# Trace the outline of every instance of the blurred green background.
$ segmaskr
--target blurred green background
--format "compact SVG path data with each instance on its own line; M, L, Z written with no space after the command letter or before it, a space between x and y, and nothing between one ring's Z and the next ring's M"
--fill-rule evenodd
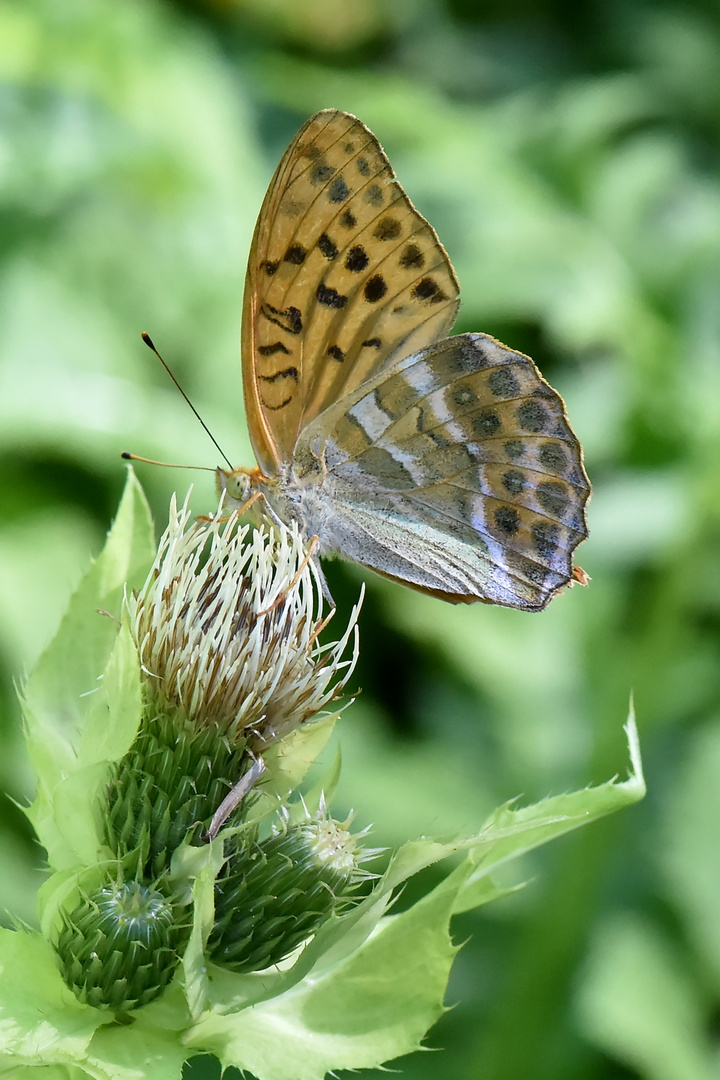
M528 888L456 923L457 940L467 940L453 971L446 1014L427 1040L438 1051L397 1062L405 1077L501 1080L702 1080L720 1076L720 670L720 8L715 0L592 2L504 0L2 0L0 16L0 673L2 772L0 908L32 923L43 858L15 804L32 790L13 685L48 642L79 573L101 545L123 484L122 450L214 467L218 455L138 335L149 331L234 463L252 464L242 411L238 340L246 251L265 187L287 142L307 116L325 106L356 112L378 135L410 197L436 227L456 267L464 293L458 331L483 330L532 355L567 402L594 487L589 539L579 554L592 586L567 592L540 616L478 606L459 610L369 577L358 682L364 694L341 721L344 771L337 802L386 846L418 834L474 830L494 806L519 794L526 801L606 779L626 766L622 721L634 690L650 791L641 806L582 831L525 861ZM173 487L184 491L192 474L138 467L160 525ZM345 615L363 574L335 563L327 574ZM213 477L195 473L197 513L213 506ZM204 1058L189 1068L194 1077L217 1076L217 1063Z

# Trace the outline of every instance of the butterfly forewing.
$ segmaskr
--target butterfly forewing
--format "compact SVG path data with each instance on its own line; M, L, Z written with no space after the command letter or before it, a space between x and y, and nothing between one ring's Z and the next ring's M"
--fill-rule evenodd
M481 334L465 334L443 341L405 358L326 411L303 435L297 450L297 462L310 470L319 459L327 470L324 486L339 507L373 537L374 545L350 556L381 572L448 599L467 602L477 599L529 609L541 609L572 577L572 552L586 535L584 508L590 490L583 466L581 448L568 423L562 399L545 382L530 359ZM414 556L415 537L427 547L425 559Z
M252 441L261 467L269 476L290 461L300 432L332 403L350 393L397 358L418 351L447 333L455 320L459 288L449 260L433 229L408 201L375 137L355 117L329 109L313 117L295 137L278 168L260 213L248 265L243 326L243 366L246 406Z

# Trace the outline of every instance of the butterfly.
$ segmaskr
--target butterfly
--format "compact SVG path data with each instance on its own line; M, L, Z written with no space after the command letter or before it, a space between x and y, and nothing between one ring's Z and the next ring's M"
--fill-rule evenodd
M544 381L531 359L480 332L448 337L459 307L459 285L449 258L435 232L404 193L378 140L356 116L326 109L310 118L291 142L275 173L261 209L250 250L243 307L242 365L245 408L258 469L218 470L218 486L232 505L259 501L270 518L297 522L316 555L344 557L414 589L454 603L486 602L527 610L541 610L566 585L585 576L573 563L573 551L587 534L584 510L590 491L580 445L569 424L562 398Z

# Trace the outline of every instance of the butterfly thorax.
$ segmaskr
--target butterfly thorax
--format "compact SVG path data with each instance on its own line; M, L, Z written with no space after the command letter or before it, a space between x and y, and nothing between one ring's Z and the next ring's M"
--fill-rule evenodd
M328 527L328 514L327 499L320 483L321 476L319 470L313 468L307 469L288 463L274 476L266 476L259 469L249 470L241 468L231 471L217 470L218 491L225 493L225 505L249 514L255 523L275 519L287 523L296 521L307 542L316 535L318 554L331 555L337 546L333 540L332 529Z

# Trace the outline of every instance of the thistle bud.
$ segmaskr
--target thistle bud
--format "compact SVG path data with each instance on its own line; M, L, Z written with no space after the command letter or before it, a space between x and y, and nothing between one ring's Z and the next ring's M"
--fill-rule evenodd
M376 852L358 850L358 836L349 832L349 822L339 823L328 817L322 807L318 816L292 825L282 818L271 836L263 841L246 844L230 856L216 882L215 895L215 923L208 942L208 956L215 962L238 972L262 970L286 958L301 944L311 938L329 917L350 901L350 895L360 880L369 876L358 864Z
M187 918L160 890L133 880L112 882L88 895L83 896L72 912L64 914L62 927L55 945L64 979L80 1001L93 1006L118 1012L126 1012L147 1004L159 996L170 980L177 966L188 931Z

